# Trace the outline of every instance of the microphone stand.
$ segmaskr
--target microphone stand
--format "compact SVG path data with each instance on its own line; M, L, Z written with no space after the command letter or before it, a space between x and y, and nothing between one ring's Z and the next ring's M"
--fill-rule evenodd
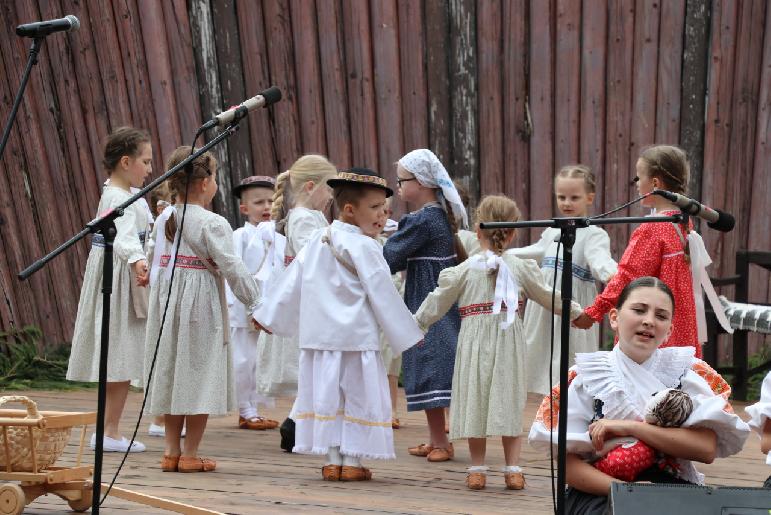
M107 366L109 342L110 299L112 291L113 262L112 257L114 239L116 235L115 219L123 214L124 210L173 175L183 169L192 161L237 131L240 117L236 117L232 123L213 139L161 176L157 178L120 205L88 223L81 231L18 274L19 280L25 280L43 267L50 261L89 234L101 234L105 241L102 292L103 296L97 411L95 443L94 475L92 501L92 514L98 515L100 506L101 482L103 455L104 421L106 398Z
M0 158L2 158L3 153L10 135L10 131L14 121L25 89L33 66L39 62L37 58L43 43L45 37L35 37L29 51L29 55L26 67L10 113L5 126L0 144Z
M569 360L570 312L572 296L572 250L575 242L577 229L595 225L645 223L670 222L676 223L683 221L683 214L669 216L626 217L616 218L556 218L548 220L521 222L494 222L480 223L480 229L508 229L538 227L552 227L560 229L560 241L563 248L561 282L562 311L561 322L560 371L560 397L558 421L558 466L557 511L558 515L565 515L566 471L566 448L568 389L568 366ZM559 262L559 255L555 264L555 275Z

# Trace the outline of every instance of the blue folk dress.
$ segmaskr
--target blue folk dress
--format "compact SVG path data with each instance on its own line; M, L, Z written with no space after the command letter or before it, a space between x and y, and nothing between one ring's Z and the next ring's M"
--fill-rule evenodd
M398 229L386 242L383 251L392 273L407 271L404 287L404 299L409 310L415 313L429 293L437 287L439 274L443 269L457 265L454 243L454 237L445 212L438 203L429 203L419 210L404 216L400 221ZM455 304L443 318L430 327L424 341L403 352L403 379L408 411L417 411L450 405L457 339L460 328L460 315Z

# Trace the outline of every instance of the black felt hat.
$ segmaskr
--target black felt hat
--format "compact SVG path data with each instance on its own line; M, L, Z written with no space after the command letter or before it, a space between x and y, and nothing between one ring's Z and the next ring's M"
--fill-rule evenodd
M339 171L336 177L327 181L328 185L333 188L349 184L365 185L383 189L386 193L386 197L391 197L393 194L393 189L389 188L385 179L381 177L378 173L370 169L359 167L355 167L345 170Z
M274 178L269 176L251 176L244 179L236 186L232 188L232 194L240 199L242 192L246 189L254 187L258 187L274 189L276 182Z

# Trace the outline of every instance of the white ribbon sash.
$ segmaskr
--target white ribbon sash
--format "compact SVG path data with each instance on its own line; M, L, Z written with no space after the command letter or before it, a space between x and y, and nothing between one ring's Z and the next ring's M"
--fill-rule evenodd
M504 330L511 326L515 318L518 307L518 300L519 288L514 275L501 257L487 249L484 253L471 257L471 266L474 268L491 272L497 271L495 290L495 296L493 306L493 314L499 314L504 300L507 308L506 320L500 324L500 328Z
M702 289L707 297L720 325L727 333L732 334L733 329L725 315L723 307L705 268L710 265L712 261L706 250L702 237L693 230L688 235L688 241L691 263L691 271L697 323L698 337L700 342L707 342L707 327Z
M161 257L164 253L163 251L166 247L167 242L165 234L165 225L172 214L176 212L175 206L167 206L157 219L155 224L156 228L156 237L154 247L153 261L151 265L150 284L153 285L157 282L158 275L160 271L160 265ZM179 243L180 234L177 230L170 254L170 261L165 270L165 277L169 278L173 266L177 248Z

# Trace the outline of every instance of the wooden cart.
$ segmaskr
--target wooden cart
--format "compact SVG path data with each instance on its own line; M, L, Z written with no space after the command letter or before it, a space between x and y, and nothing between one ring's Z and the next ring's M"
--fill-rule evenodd
M92 484L90 479L94 471L92 465L81 465L87 426L96 420L96 412L76 412L38 411L35 402L24 396L0 396L0 406L10 403L20 403L26 405L27 410L11 409L0 409L0 515L14 515L22 513L25 507L39 497L51 493L67 501L72 510L83 512L90 508L92 497ZM54 466L69 441L73 427L81 427L80 439L75 466L70 467ZM4 481L20 482L18 484Z

